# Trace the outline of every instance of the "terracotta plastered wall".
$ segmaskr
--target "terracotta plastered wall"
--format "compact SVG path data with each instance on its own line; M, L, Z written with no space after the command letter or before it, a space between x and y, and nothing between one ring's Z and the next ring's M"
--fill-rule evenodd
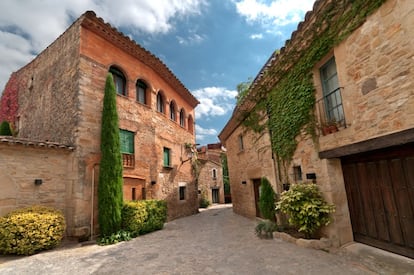
M100 129L103 94L106 76L111 65L117 65L124 73L127 79L127 96L117 95L119 123L121 129L127 130L135 133L134 143L135 147L135 166L131 168L124 168L124 177L137 179L144 184L146 191L146 198L167 199L170 219L195 213L197 209L197 190L191 172L190 161L182 164L181 160L186 158L184 143L195 143L195 136L185 127L181 127L178 121L170 121L168 103L173 99L177 105L177 111L181 108L185 109L186 115L194 115L193 107L184 99L160 76L153 70L137 59L96 34L86 29L82 29L81 55L80 66L80 108L83 114L79 124L77 134L80 156L86 163L86 182L90 182L91 170L94 164L99 162ZM138 79L144 79L148 85L149 100L150 104L146 105L137 102L135 90L135 84ZM166 115L156 111L156 95L161 89L167 102ZM171 149L172 169L163 169L163 153L164 147ZM185 184L187 196L185 201L179 201L179 184Z
M35 205L46 205L61 210L65 215L67 226L67 233L70 235L76 225L73 223L74 207L71 200L71 192L77 181L77 173L74 167L74 153L65 149L56 149L0 143L0 190L0 217L15 209ZM35 179L43 180L40 185L35 185Z

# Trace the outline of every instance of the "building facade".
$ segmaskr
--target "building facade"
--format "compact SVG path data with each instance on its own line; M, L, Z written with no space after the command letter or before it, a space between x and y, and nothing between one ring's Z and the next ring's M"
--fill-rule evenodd
M234 209L238 213L250 217L257 216L255 201L256 179L262 176L267 176L278 193L283 191L286 183L316 182L327 201L336 206L332 224L323 229L323 235L330 238L336 247L354 241L360 242L414 258L414 174L412 169L414 157L414 51L413 42L414 3L405 0L367 1L361 6L357 7L359 1L339 1L335 8L330 1L315 1L314 6L281 51L272 55L253 83L249 93L257 93L260 87L276 88L283 80L280 75L269 73L275 71L288 73L311 49L317 39L333 28L333 24L341 24L343 31L338 33L342 40L326 49L320 48L315 53L320 55L309 71L312 77L314 101L312 110L313 118L313 135L303 128L296 138L297 145L290 162L284 167L272 153L269 133L258 136L240 122L240 113L252 107L252 101L247 101L236 109L233 116L219 135L228 150L229 170ZM365 10L361 23L355 23L356 16L345 19L348 11ZM284 58L292 57L291 53L296 53L290 63ZM274 136L281 133L270 133Z
M70 146L73 162L70 174L71 185L66 188L64 209L59 205L64 212L68 224L67 235L78 237L97 234L97 182L99 170L101 117L105 80L108 73L112 73L117 93L117 105L123 161L124 200L155 199L166 199L168 206L168 219L194 214L198 211L197 189L190 162L184 162L188 144L195 144L194 117L194 109L199 102L183 85L161 60L97 17L94 12L88 11L79 18L57 39L31 62L12 75L10 81L16 85L7 85L2 98L2 105L18 106L15 108L2 108L2 118L8 118L18 131L18 138L40 141L47 141ZM52 183L45 180L43 184L35 187L41 189ZM2 186L12 184L6 180L2 182ZM47 173L38 176L47 179ZM22 202L17 202L15 206L21 206Z
M198 183L199 193L200 197L208 200L210 204L225 203L225 198L223 178L223 172L221 156L224 153L222 149L222 145L219 143L215 144L208 144L199 148L198 149L198 158L200 165L200 171L198 179Z

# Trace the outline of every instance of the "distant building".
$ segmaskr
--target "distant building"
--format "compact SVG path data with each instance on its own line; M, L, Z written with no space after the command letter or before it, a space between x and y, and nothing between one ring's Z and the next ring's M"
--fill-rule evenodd
M225 152L223 152L221 143L217 143L215 144L209 144L198 148L198 159L200 163L200 172L198 182L199 193L199 197L206 199L212 204L219 203L225 203L225 196L224 192L223 175L222 162L221 155Z
M234 212L253 218L259 214L257 204L260 193L260 178L264 176L268 178L276 192L280 193L287 188L289 183L316 182L328 202L333 203L336 207L332 223L322 231L322 235L329 238L335 247L356 241L414 258L414 96L414 46L414 2L399 0L377 1L336 1L320 0L315 2L313 10L307 13L305 19L280 51L273 54L253 82L246 100L234 110L234 114L218 136L227 149L227 154ZM298 75L299 80L309 76L315 101L311 110L315 120L309 129L302 128L295 139L297 146L290 161L284 167L272 148L271 139L286 134L282 132L263 132L261 136L243 125L243 115L258 103L250 99L263 92L267 95L286 84L284 77L298 64L303 61L305 56L318 59L310 64L311 68ZM322 48L330 41L320 39L331 35L336 26L340 26L331 41L339 39L328 48ZM271 116L284 116L283 112L272 113L271 106L267 106L268 117L264 116L265 123Z
M190 162L183 162L188 150L185 144L195 144L194 120L195 116L194 109L199 102L176 77L161 60L96 16L94 12L88 11L73 23L67 30L32 61L11 76L1 99L0 120L7 119L18 129L18 138L0 138L0 186L2 190L0 197L0 215L12 209L33 204L42 204L56 207L64 211L67 222L67 236L82 237L97 233L97 192L100 155L100 139L102 104L106 75L112 73L116 87L122 154L123 158L124 200L164 199L168 202L168 219L194 214L198 211L197 188Z

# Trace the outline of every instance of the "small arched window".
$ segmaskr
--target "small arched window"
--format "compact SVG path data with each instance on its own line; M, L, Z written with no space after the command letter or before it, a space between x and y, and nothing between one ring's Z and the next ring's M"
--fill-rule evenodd
M213 180L217 179L217 169L213 168L212 171L212 179L215 179Z
M164 98L162 94L160 93L162 92L158 92L157 97L157 111L161 113L165 113L164 104Z
M179 117L180 119L180 125L181 127L185 127L185 113L183 107L180 111Z
M190 115L189 114L188 121L188 131L193 134L194 134L194 120L192 116Z
M176 106L174 101L171 101L170 104L170 118L172 121L176 121Z
M136 84L136 100L141 103L143 104L147 104L146 95L147 97L147 85L142 80L138 80Z
M117 68L113 66L111 66L109 70L110 73L112 74L117 94L123 95L125 96L127 95L126 90L126 79L123 73Z

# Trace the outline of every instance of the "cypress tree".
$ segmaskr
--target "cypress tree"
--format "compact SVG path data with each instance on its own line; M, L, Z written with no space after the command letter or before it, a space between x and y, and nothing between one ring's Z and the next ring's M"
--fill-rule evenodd
M276 221L275 210L276 205L275 204L275 199L276 195L270 183L267 178L263 177L262 176L261 183L261 192L259 200L259 208L264 218L272 221Z
M5 121L3 121L0 125L0 136L11 136L13 135L12 132L9 122Z
M98 218L101 236L109 236L121 229L121 215L123 200L122 158L120 147L120 142L118 116L116 106L116 92L112 74L109 73L106 78L105 91L103 103L101 134L101 158L99 175L98 194Z

